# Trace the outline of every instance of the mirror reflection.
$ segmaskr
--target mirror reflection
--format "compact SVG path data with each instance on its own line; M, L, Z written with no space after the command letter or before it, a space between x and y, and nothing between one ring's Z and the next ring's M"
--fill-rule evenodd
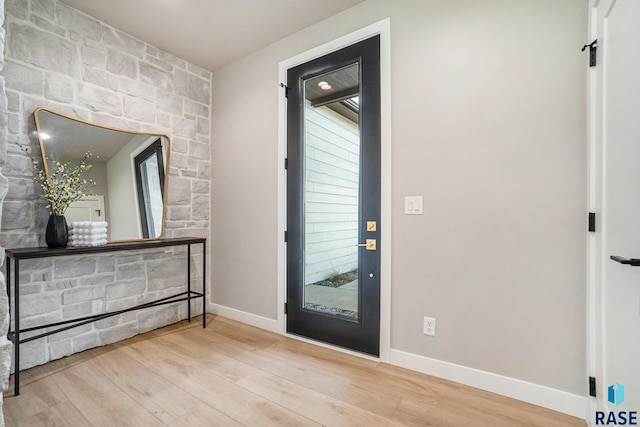
M89 151L93 157L87 162L93 166L85 175L97 183L92 189L93 194L73 203L65 213L68 222L77 221L108 221L108 241L115 241L160 238L163 232L165 205L165 194L170 143L168 136L157 134L147 134L111 128L91 123L44 108L39 108L34 113L46 173L52 168L51 161L64 162L70 160L75 163Z

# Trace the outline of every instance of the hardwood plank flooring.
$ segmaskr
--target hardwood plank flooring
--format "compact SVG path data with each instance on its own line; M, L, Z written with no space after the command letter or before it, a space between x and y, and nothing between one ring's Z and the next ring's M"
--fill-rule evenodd
M192 323L182 322L111 345L90 350L21 372L21 395L15 398L9 390L4 397L4 413L6 426L321 426L483 426L505 427L528 426L586 426L583 420L470 387L367 359L361 358L285 337L214 315L208 315L208 327L204 329L196 318Z

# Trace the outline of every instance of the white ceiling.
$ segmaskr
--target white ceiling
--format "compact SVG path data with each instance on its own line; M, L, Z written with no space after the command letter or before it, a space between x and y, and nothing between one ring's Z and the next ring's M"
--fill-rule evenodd
M363 1L359 0L107 0L62 0L67 4L150 44L204 68L212 71L271 44L285 37Z

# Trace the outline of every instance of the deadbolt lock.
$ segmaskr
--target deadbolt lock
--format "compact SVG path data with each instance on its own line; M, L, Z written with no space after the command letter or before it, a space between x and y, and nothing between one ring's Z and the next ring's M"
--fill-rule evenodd
M366 250L374 251L377 250L377 240L375 239L366 239L366 243L362 243L357 245L359 247L365 247Z

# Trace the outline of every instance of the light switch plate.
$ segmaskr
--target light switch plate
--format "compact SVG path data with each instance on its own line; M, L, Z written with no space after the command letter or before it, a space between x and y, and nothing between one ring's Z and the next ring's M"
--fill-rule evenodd
M405 214L410 215L419 215L423 214L423 196L406 196L405 199Z

